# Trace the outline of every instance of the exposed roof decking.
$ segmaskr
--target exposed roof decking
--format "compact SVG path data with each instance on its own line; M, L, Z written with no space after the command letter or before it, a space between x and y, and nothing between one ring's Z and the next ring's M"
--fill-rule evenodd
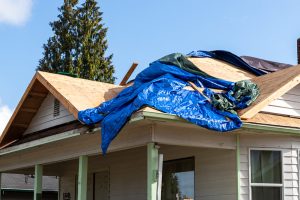
M68 112L72 113L76 119L78 111L98 106L103 102L113 98L125 87L123 87L111 84L101 82L88 80L61 75L43 72L38 72L38 80L49 89L49 91L70 111Z
M261 76L250 79L258 85L260 90L260 94L256 100L256 101L251 104L248 108L244 109L239 112L239 116L243 119L250 119L256 115L259 112L266 106L276 99L280 97L294 87L300 83L300 65L292 67L275 72Z
M38 109L49 92L53 94L63 105L77 120L77 115L78 111L98 106L103 102L111 99L117 95L124 87L110 84L70 77L68 76L43 72L37 72L30 83L0 138L0 146L2 147L18 139L27 128ZM300 128L300 119L268 114L257 113L264 107L277 98L298 84L300 80L300 66L293 67L262 76L256 77L249 73L224 62L208 58L190 58L200 69L211 75L232 81L236 81L244 79L251 79L258 84L261 90L261 94L253 105L239 112L245 122L269 124L274 126L293 127ZM219 70L214 70L216 66Z
M256 76L244 70L238 68L233 65L230 64L219 60L208 58L189 58L189 60L195 64L199 69L214 77L234 82L248 79L255 78Z
M75 78L63 75L55 74L44 72L37 72L31 81L17 107L3 132L0 138L0 146L4 146L18 139L28 127L35 114L38 112L38 109L49 92L53 94L63 105L77 119L78 111L97 106L103 102L115 97L123 88L122 87L111 84Z

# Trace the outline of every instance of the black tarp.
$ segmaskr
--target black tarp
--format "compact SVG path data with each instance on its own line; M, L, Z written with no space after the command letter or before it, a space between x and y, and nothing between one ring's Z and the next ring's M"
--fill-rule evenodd
M271 61L266 60L249 56L241 56L242 59L247 63L253 67L264 71L267 73L275 72L276 71L287 68L292 66L294 65L287 64Z

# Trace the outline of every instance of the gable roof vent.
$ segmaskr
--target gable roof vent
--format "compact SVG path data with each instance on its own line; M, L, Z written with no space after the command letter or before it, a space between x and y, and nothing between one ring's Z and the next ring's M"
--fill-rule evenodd
M56 99L54 99L54 108L53 117L56 117L60 115L60 102Z

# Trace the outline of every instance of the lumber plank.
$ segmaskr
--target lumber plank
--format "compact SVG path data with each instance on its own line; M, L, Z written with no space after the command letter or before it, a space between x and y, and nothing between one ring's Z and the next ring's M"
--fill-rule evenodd
M260 90L260 94L256 101L252 103L252 105L245 109L239 111L239 116L243 119L249 119L253 117L265 107L271 103L271 102L280 97L300 83L300 64L289 68L268 74L258 77L250 79L257 84Z
M192 63L196 65L199 69L212 76L234 82L242 80L250 79L255 77L256 76L242 69L238 68L235 66L222 61L210 58L188 58Z
M125 86L127 83L127 82L134 71L138 65L137 61L136 63L135 61L131 66L122 80L120 84L121 86Z
M296 118L287 116L283 116L271 114L265 113L257 113L253 118L244 120L242 121L245 122L260 124L287 127L300 128L300 118Z

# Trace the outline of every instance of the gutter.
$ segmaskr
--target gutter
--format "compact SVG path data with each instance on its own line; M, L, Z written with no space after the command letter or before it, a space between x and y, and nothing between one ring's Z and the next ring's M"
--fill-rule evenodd
M286 127L280 126L268 125L262 124L250 123L244 122L242 128L247 129L252 129L266 131L271 131L273 135L274 134L289 135L293 135L300 136L300 129L298 128Z
M43 138L15 146L5 148L0 150L0 156L36 147L66 139L75 137L85 133L90 133L102 130L98 127L91 129L87 127L82 128L73 130ZM265 131L264 134L270 134L287 135L300 136L300 129L296 128L277 126L259 124L251 123L244 122L242 129L260 131ZM128 123L135 123L144 120L166 121L175 122L187 123L191 124L191 123L177 116L164 113L144 111L139 111L132 116Z
M251 123L247 122L243 122L242 130L243 129L253 130L260 131L266 131L271 132L271 134L287 135L291 135L300 136L300 129L298 128L287 127L270 125ZM136 113L129 122L129 123L138 121L146 119L153 120L170 121L174 122L191 123L175 115L170 115L170 114L154 112L145 111L141 111L137 113Z
M16 152L32 148L47 144L55 142L61 140L75 137L80 135L86 132L87 130L87 128L86 127L82 128L73 130L58 134L53 135L29 142L25 143L10 147L5 148L0 150L0 156L4 156L3 155Z

